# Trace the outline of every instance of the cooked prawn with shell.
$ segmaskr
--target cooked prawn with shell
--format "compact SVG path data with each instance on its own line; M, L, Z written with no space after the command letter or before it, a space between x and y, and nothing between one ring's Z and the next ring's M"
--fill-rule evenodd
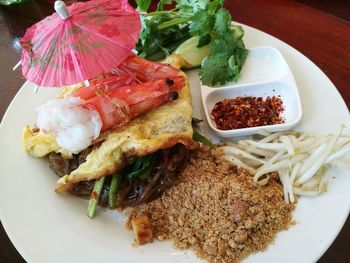
M80 87L71 94L62 99L58 99L51 101L39 108L39 115L37 124L41 131L48 133L52 133L56 135L58 144L63 148L74 153L81 151L91 144L92 141L98 137L101 131L123 127L133 119L165 103L178 98L178 90L184 86L186 80L181 71L169 65L144 60L134 55L130 55L118 68L104 78L92 80L89 87Z

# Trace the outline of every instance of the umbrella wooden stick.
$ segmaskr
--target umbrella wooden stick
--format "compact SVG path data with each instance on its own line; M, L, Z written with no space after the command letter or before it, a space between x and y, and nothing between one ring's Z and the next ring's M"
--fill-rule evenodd
M21 67L21 61L19 61L13 68L12 70L15 71L20 65ZM39 85L35 85L33 91L33 93L37 93L39 88Z
M21 65L21 61L20 61L11 69L14 71Z
M35 85L33 91L33 93L37 93L39 88L39 85Z

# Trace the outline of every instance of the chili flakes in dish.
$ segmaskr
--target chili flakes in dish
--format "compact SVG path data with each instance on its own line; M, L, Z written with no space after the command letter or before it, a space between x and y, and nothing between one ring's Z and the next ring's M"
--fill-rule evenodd
M283 102L279 96L268 97L265 99L261 97L245 96L247 97L238 97L231 99L225 99L216 103L211 112L211 116L214 121L217 128L221 130L228 130L261 126L280 124L286 122L282 116L284 109Z

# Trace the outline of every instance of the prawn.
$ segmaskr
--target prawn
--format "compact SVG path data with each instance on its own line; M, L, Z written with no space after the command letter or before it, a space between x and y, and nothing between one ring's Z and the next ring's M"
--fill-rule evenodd
M129 74L125 74L116 75L112 74L104 76L101 78L99 78L88 82L91 84L87 87L83 86L79 88L72 93L73 96L79 97L84 100L87 100L97 95L102 95L114 89L136 83L135 77Z
M79 97L85 100L89 99L97 95L102 95L117 88L130 85L131 84L148 82L149 81L154 81L157 79L163 79L181 76L181 71L169 65L145 60L139 57L132 53L131 52L127 59L122 62L116 69L112 70L109 74L97 79L90 81L90 86L87 87L83 86L75 91L71 95Z
M84 107L96 110L99 114L103 123L102 132L111 128L125 125L132 119L171 100L177 99L178 95L176 91L185 85L185 78L181 75L181 71L169 65L145 60L131 53L128 58L105 78L92 81L89 87L82 87L75 91L72 95L77 96L86 101Z
M139 83L118 88L106 93L102 96L96 96L87 100L84 106L87 108L96 110L99 114L102 121L102 131L109 130L107 129L123 126L136 117L140 116L146 112L172 100L176 100L178 97L177 91L185 85L185 78L181 76L170 79L160 79L143 83Z
M141 82L150 81L150 80L159 79L169 78L181 75L181 71L178 69L167 64L149 61L141 58L133 54L132 54L118 66L118 70L123 71L127 73L132 74Z
M90 145L100 134L100 132L125 126L133 119L163 104L178 98L178 92L185 84L186 80L180 70L167 65L144 60L132 54L116 69L102 78L91 80L89 87L81 87L74 91L71 95L61 99L50 101L39 108L39 113L37 123L39 128L44 132L50 132L55 134L57 139L57 143L63 148L76 154Z

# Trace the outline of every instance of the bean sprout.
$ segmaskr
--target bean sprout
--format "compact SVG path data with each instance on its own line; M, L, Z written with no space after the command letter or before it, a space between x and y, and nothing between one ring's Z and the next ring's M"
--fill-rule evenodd
M287 204L295 202L295 195L302 196L316 196L326 191L328 182L325 178L325 173L330 167L335 166L350 170L349 162L344 159L350 156L350 144L349 135L343 135L344 125L341 125L335 134L319 135L315 135L301 132L289 131L270 133L266 132L258 134L258 138L252 137L246 140L241 140L237 142L228 142L226 146L220 147L226 159L233 165L246 169L253 175L253 179L255 183L262 186L267 184L270 177L270 173L277 173L283 186L284 197Z

